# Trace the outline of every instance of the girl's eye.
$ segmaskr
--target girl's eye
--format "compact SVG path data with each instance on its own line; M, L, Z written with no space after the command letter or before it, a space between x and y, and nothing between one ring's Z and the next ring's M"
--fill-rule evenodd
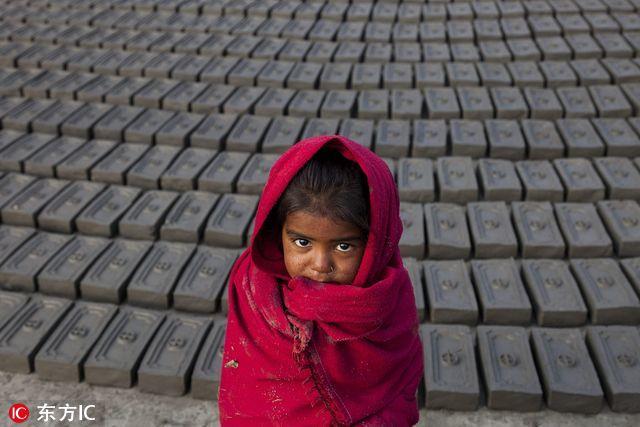
M339 251L346 252L350 249L352 245L347 243L341 243L337 246Z
M294 242L298 246L303 248L308 246L309 241L305 239L295 239ZM302 242L302 244L301 244L297 242Z

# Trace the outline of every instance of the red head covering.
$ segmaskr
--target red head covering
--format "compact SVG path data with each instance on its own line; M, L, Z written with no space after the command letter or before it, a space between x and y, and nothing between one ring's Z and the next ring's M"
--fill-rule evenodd
M272 168L258 206L251 243L234 264L229 281L229 311L219 395L220 420L223 425L366 425L410 425L418 422L416 392L423 372L422 349L418 334L418 320L410 278L403 266L398 246L402 231L397 190L391 173L383 160L366 148L341 136L321 136L300 141L281 156ZM370 229L361 264L352 284L321 283L301 277L291 278L287 273L279 243L279 230L274 234L263 227L268 216L297 172L325 145L337 150L346 158L356 162L365 174L369 185Z

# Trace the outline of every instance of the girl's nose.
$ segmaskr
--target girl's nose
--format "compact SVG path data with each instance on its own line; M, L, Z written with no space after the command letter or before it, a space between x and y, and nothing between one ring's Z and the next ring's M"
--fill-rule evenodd
M324 253L319 253L311 256L313 256L311 267L314 272L318 274L328 274L332 272L332 262L331 257Z

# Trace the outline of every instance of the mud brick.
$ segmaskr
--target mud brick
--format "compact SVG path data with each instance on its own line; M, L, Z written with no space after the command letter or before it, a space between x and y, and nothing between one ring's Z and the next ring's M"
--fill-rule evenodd
M205 191L224 193L232 193L236 191L236 183L240 173L251 154L246 152L221 151L210 163L200 176L198 180L198 188Z
M419 25L419 35L420 41L424 43L429 42L437 42L442 43L446 41L446 27L444 22L438 22L427 19L426 22L421 22ZM425 7L429 7L429 5L425 5ZM443 21L446 19L445 17Z
M499 23L497 19L475 19L473 22L473 27L475 35L479 41L488 40L502 40L503 36ZM470 40L473 41L473 35Z
M554 122L545 120L527 120L521 121L522 130L527 142L528 150L528 157L531 159L542 159L562 157L564 154L565 147L555 127Z
M227 80L229 84L238 86L247 85L254 85L256 81L257 76L267 63L267 61L262 59L248 59L244 58L239 61L228 74Z
M155 243L144 259L137 268L127 288L127 301L134 305L155 308L168 308L172 303L171 293L179 277L196 248L194 244L172 243L159 241Z
M258 29L255 34L260 37L264 37L263 41L259 43L257 48L252 53L253 57L274 58L278 52L283 48L287 41L284 39L274 39L280 36L285 27L289 24L290 20L282 18L273 18L265 21Z
M96 165L91 168L91 180L96 181L105 182L115 184L124 184L127 171L142 157L149 148L149 146L144 144L137 144L125 143L118 145L100 161Z
M221 198L213 212L209 218L205 230L205 241L207 244L225 247L240 248L244 246L246 241L245 237L245 233L252 219L257 207L258 197L254 195L224 194Z
M562 60L570 60L572 56L572 52L570 48L563 38L558 36L554 36L550 37L537 37L536 42L542 54L545 61Z
M315 118L313 119L309 119L302 134L301 139L309 138L314 136L325 135L332 135L337 133L340 121L341 120L335 119L321 119Z
M232 69L239 63L240 59L231 57L216 57L203 68L200 74L200 80L209 83L224 83L227 81L227 77Z
M56 138L51 135L40 134L34 133L30 133L19 137L12 143L2 150L2 156L0 159L0 168L5 171L14 171L19 172L24 170L24 165L27 159L37 153L49 144Z
M62 79L68 74L61 71L48 71L39 74L35 77L22 85L22 94L27 97L38 98L47 98L49 95L49 88Z
M360 144L369 149L371 149L373 141L374 125L374 120L344 119L341 122L340 128L338 133Z
M397 158L409 155L410 137L411 132L409 122L398 120L380 120L376 130L375 152L380 156Z
M236 151L257 152L261 146L262 139L272 119L266 117L242 115L226 138L226 149Z
M339 22L336 22L324 19L319 19L321 20L317 20L311 29L308 34L308 39L311 41L329 41L334 39L340 25Z
M205 117L199 125L193 131L189 137L190 145L194 147L199 147L213 149L219 149L223 144L237 119L237 114L212 114Z
M631 58L635 55L634 49L625 39L622 35L615 33L608 34L600 33L595 33L594 36L595 40L602 46L604 52L604 56L610 58Z
M518 88L508 87L495 87L490 89L491 97L495 106L495 110L496 118L501 119L520 119L528 116L528 107L523 96Z
M1 178L0 179L0 207L4 207L17 195L21 193L36 181L36 178L31 176L14 173L8 173Z
M547 88L554 88L564 86L575 86L577 83L577 77L567 62L563 61L550 60L546 60L539 63L540 69L545 79Z
M479 1L471 4L476 17L483 19L496 19L499 17L500 13L495 3L487 1Z
M192 147L184 150L180 154L166 171L161 175L161 187L168 190L183 191L194 189L196 186L197 179L200 174L217 154L217 150L212 150Z
M320 76L319 85L320 89L328 90L333 89L346 89L350 78L352 64L340 63L327 63L323 68L323 70Z
M170 314L158 330L143 358L138 371L138 387L143 391L175 396L182 395L187 391L197 355L210 328L212 322L209 318L174 314Z
M423 20L429 22L445 20L447 19L447 12L445 4L435 3L426 3L422 6Z
M563 258L565 251L565 244L561 233L554 216L552 205L548 202L514 202L511 206L513 215L513 219L520 243L521 255L526 258Z
M189 111L191 103L200 96L209 86L208 84L200 82L182 82L172 89L162 101L162 108L175 111Z
M460 323L470 325L476 325L478 318L478 307L468 269L463 260L454 260L452 261L423 261L423 267L430 315L429 320L433 323Z
M78 295L78 290L81 278L87 270L96 259L111 243L108 239L93 237L77 236L72 240L50 259L39 274L37 279L39 291L43 293L75 299Z
M541 61L542 55L537 46L532 39L507 39L506 43L511 55L516 62L507 64L514 81L522 82L523 85L530 86L541 87L543 83L543 78L536 67L533 67L531 61Z
M449 62L444 65L448 81L452 87L471 86L478 86L480 81L478 74L475 69L474 64L461 62Z
M221 374L225 335L227 320L222 316L214 318L214 324L207 338L204 343L195 365L191 379L191 396L198 399L217 400L218 391Z
M439 63L415 63L414 68L415 88L438 87L445 86L445 71L443 65Z
M604 142L606 146L607 156L622 156L627 157L640 155L640 139L628 122L623 119L611 118L596 118L591 121Z
M177 147L163 146L159 146L150 147L131 167L126 173L126 183L129 185L152 189L156 189L160 187L160 178L162 174L169 166L182 150Z
M403 63L388 63L383 66L382 75L384 88L395 89L408 89L412 87L413 81L413 77L411 64Z
M426 102L427 116L431 119L453 119L460 118L461 114L460 107L457 100L455 91L451 88L425 88L424 93Z
M554 164L563 183L566 189L566 201L577 201L585 202L602 200L605 195L605 186L588 159L574 158L572 159L558 159L554 160Z
M251 157L243 169L239 176L236 184L238 192L244 194L251 194L260 195L266 183L270 169L279 157L277 154L261 154L257 153Z
M117 230L117 224L119 220L141 193L141 189L121 186L111 186L102 192L76 217L76 228L82 233L91 235L108 236L113 236Z
M155 139L157 144L176 145L183 146L188 145L191 135L198 127L205 117L204 115L184 112L179 112L168 121L156 132Z
M14 318L29 300L30 298L28 295L20 293L8 292L0 291L0 331L10 320Z
M557 203L555 206L556 214L561 229L563 233L568 246L568 254L570 258L579 257L590 257L611 256L613 252L612 247L612 242L593 205L585 203Z
M518 243L509 218L509 210L504 202L476 202L467 204L467 212L469 219L469 225L472 239L474 243L474 256L477 258L490 258L516 256L518 249Z
M190 110L196 113L205 113L220 112L223 104L235 90L235 87L227 85L215 84L211 84L208 88L203 91L200 95L190 102Z
M44 232L39 232L24 243L7 258L0 269L0 277L3 289L27 292L35 292L37 289L37 283L36 276L41 271L45 264L71 240L72 236L63 235Z
M415 25L407 24L405 25L411 25L412 33L410 42L398 42L393 45L393 57L396 62L417 63L421 61L422 57L422 48L420 44L416 42L417 33L417 29ZM399 24L396 24L396 29Z
M475 176L474 167L470 157L442 157L437 159L437 166L436 170L440 191L440 201L445 202L449 202L462 203L477 200L478 196L478 185Z
M322 103L325 96L325 91L307 90L301 90L295 95L289 104L288 109L288 113L293 116L306 117L310 118L317 117Z
M0 80L0 95L7 96L20 96L22 93L22 87L26 85L31 81L45 73L39 70L17 70Z
M632 108L626 99L619 87L607 85L597 85L589 87L590 93L598 112L598 117L614 117L612 118L629 117L632 113Z
M213 36L208 34L194 33L191 34L187 34L174 44L174 51L178 53L184 53L197 54L200 47Z
M164 319L164 314L159 312L124 306L119 308L118 312L106 328L87 357L83 365L85 381L90 384L128 388L135 384L136 374L136 369L146 349L158 328Z
M146 109L132 122L124 129L124 140L128 142L150 144L156 141L156 135L160 130L168 122L177 114L173 112L153 109Z
M403 225L403 232L399 246L402 257L414 257L420 259L424 258L425 252L424 207L420 204L414 203L400 202L400 215Z
M523 91L526 100L529 106L530 113L530 117L534 119L555 119L562 118L563 112L562 106L552 89L533 88L527 87Z
M261 87L268 87L277 88L284 87L287 79L289 75L292 71L296 63L292 61L269 61L257 77L257 84Z
M590 312L591 324L623 324L636 325L640 316L640 302L631 285L615 260L601 258L597 259L577 259L571 260L571 267L580 285Z
M46 100L28 99L23 102L5 114L2 120L2 127L5 129L10 129L27 132L31 130L32 123L37 116L53 105L55 101L51 100Z
M179 193L168 191L152 191L146 192L136 200L119 222L119 232L124 237L142 240L153 240L159 235L160 227L169 211L174 203L178 199Z
M403 258L403 263L409 274L413 289L416 308L418 313L418 317L421 322L425 320L426 314L424 288L422 282L422 267L418 261L414 258ZM422 206L419 207L422 211Z
M9 112L26 101L23 98L13 97L8 97L0 96L0 120Z
M481 157L485 155L487 147L487 143L484 133L484 128L481 122L474 120L450 120L451 155L460 156Z
M323 67L321 64L300 62L295 65L287 78L286 83L287 87L295 89L314 89L318 81Z
M367 43L367 48L365 51L364 61L368 63L379 63L383 64L391 60L392 56L392 46L390 43L378 42L373 42L371 43Z
M505 160L483 159L478 160L478 172L484 200L502 201L516 201L521 199L522 195L522 187L519 180L512 162Z
M520 16L508 16L502 15L502 19L500 19L500 25L505 37L507 40L512 39L516 40L519 39L526 39L531 37L531 32L528 25L527 21Z
M153 245L151 242L133 241L122 239L115 239L112 243L98 258L91 266L80 282L80 291L83 299L108 302L119 303L124 299L125 289L135 269Z
M489 144L489 157L512 159L516 160L524 158L525 154L525 141L520 129L518 122L509 120L497 119L485 121L485 127Z
M358 90L373 89L379 89L382 76L382 64L372 64L364 63L362 64L356 64L353 66L353 70L351 74L351 87Z
M640 225L640 207L635 201L629 200L608 200L598 202L597 208L613 241L616 254L621 257L634 256L640 255L640 230L637 225Z
M482 86L489 87L496 87L509 86L512 82L511 77L505 65L504 64L487 62L480 62L476 66Z
M393 90L391 94L391 117L394 119L418 119L422 117L423 103L423 97L421 91L416 89L411 89L409 90Z
M80 90L97 78L96 74L82 73L71 73L51 86L49 90L50 97L58 99L74 100L78 91Z
M483 60L487 63L486 65L500 65L498 64L488 64L490 63L508 63L512 58L511 53L505 42L500 40L494 41L483 41L478 43L479 52ZM485 63L476 63L479 65Z
M96 138L103 138L118 141L122 141L124 137L124 130L146 111L142 107L120 106L116 106L98 120L93 127L93 133ZM166 114L169 112L163 112Z
M423 57L425 62L436 63L443 63L451 61L451 53L449 49L449 45L443 42L428 42L423 44Z
M514 411L532 411L539 410L542 404L542 390L528 341L528 334L525 328L510 326L480 326L476 329L482 369L484 374L487 399L487 406L491 409L506 409Z
M581 296L579 288L566 263L561 260L523 260L522 265L524 278L536 312L536 320L539 326L576 326L583 325L587 319L587 308Z
M507 67L513 79L515 86L529 88L542 88L544 81L544 77L537 67L536 63L532 61L519 61L515 62L507 63ZM531 111L535 107L530 104ZM527 97L527 101L530 102L529 97ZM525 88L525 97L527 92ZM531 99L532 102L537 99ZM542 105L543 108L546 105Z
M16 67L16 59L20 57L24 53L28 51L31 47L31 45L26 43L11 42L9 43L4 43L0 48L0 55L2 55L2 59L0 59L0 64L4 67Z
M264 153L283 153L292 146L299 140L299 136L305 124L305 118L287 117L277 117L272 120L268 130L265 135L261 151Z
M131 51L138 53L148 51L151 45L162 39L164 33L153 31L144 31L142 32L138 32L132 37L126 40L125 46L126 50Z
M62 134L81 138L90 138L93 134L94 126L114 108L109 105L99 104L95 104L84 104L84 106L66 118L66 120L61 124L60 129Z
M324 118L337 118L350 117L355 109L355 105L358 92L350 90L330 90L326 95L320 109L320 116Z
M424 364L425 368L424 377L426 394L425 398L426 406L431 409L442 409L470 411L476 410L480 402L480 389L474 349L474 338L471 331L468 327L460 325L420 325L420 332L424 346Z
M578 60L570 61L570 65L578 76L580 85L583 86L596 85L609 84L610 78L605 68L595 59L586 59L582 60Z
M611 75L613 82L617 85L627 83L633 84L640 79L640 68L635 63L628 59L606 58L601 61L603 65Z
M491 119L494 115L494 111L488 91L485 87L479 88L460 87L456 89L462 112L462 117L466 119Z
M603 403L603 392L597 377L596 370L587 350L582 333L577 329L567 329L533 328L531 331L534 353L541 371L542 384L545 390L547 406L551 409L562 412L573 412L595 414L601 410Z
M152 80L145 78L130 77L123 80L109 91L105 96L106 102L121 105L128 105L133 103L134 97L137 94L147 87L151 85Z
M119 77L102 75L92 81L77 92L77 99L81 101L94 102L103 102L107 93L121 82L123 79Z
M572 34L565 36L565 40L572 50L573 52L573 57L577 60L588 60L602 57L602 49L590 34Z
M306 55L311 48L312 42L305 40L287 40L285 45L278 55L278 59L292 61L303 61ZM291 21L285 28L280 36L285 37L288 31L294 32L298 29L297 26L301 24L302 21ZM307 24L312 24L312 21L306 21Z
M253 107L263 94L264 94L265 88L251 87L242 87L235 90L234 92L225 102L222 109L224 113L234 113L239 114L253 112Z
M71 233L75 231L75 219L86 206L105 189L105 184L94 183L82 181L72 183L55 196L43 209L37 216L38 227L46 230L67 233Z
M595 166L603 180L607 189L607 198L612 199L636 199L640 198L640 174L633 164L632 160L622 157L600 157L593 160Z
M448 20L446 24L448 40L452 43L473 42L474 38L474 29L472 23L469 21Z
M133 95L133 104L137 106L151 108L160 108L163 100L178 84L178 82L167 79L154 79Z
M421 158L401 158L398 162L398 168L397 183L400 200L407 202L433 202L435 199L435 190L433 164L432 160Z
M425 220L428 239L427 244L427 250L429 259L445 259L468 258L471 251L471 245L465 212L464 208L453 204L439 203L425 204Z
M585 119L561 119L556 121L557 129L562 138L567 150L567 156L572 157L587 157L600 156L604 154L605 147L602 141L589 121Z
M8 130L0 130L0 151L5 149L9 147L17 141L22 138L26 136L24 133L16 131Z
M587 88L583 87L563 87L556 89L557 96L565 112L564 116L568 118L587 118L596 116L596 108L592 101Z
M185 55L179 54L162 53L149 60L144 66L144 76L149 78L164 79L169 78L172 74L174 69L178 69L178 65L185 59Z
M231 269L238 255L236 250L199 246L197 250L187 265L179 280L173 295L174 305L176 309L192 312L212 313L220 311L220 297Z
M73 303L64 299L34 295L0 331L0 368L4 371L23 373L29 373L33 371L34 363L34 358L47 336L58 324L65 313L69 310Z
M595 326L588 328L586 336L588 345L599 373L607 400L612 410L618 412L636 413L640 411L640 366L637 362L637 355L640 350L640 332L633 326Z
M640 112L640 84L634 83L624 83L620 85L620 87L624 93L630 103L631 104L635 114L639 114L637 113Z
M92 65L92 72L97 74L110 75L114 75L118 74L120 64L124 62L131 53L123 51L109 50L96 61Z
M36 218L39 213L49 201L53 199L60 191L70 183L68 181L45 178L38 180L11 199L1 210L3 223L11 224L15 225L36 226Z
M386 119L389 115L389 92L386 90L365 90L360 92L358 99L358 118L367 119Z
M550 162L546 161L521 161L516 163L516 168L524 189L525 200L556 201L560 201L564 200L564 189L559 178Z
M178 241L192 243L196 243L199 241L206 219L219 199L219 195L205 192L193 191L183 193L175 202L166 216L160 230L160 235L162 240Z

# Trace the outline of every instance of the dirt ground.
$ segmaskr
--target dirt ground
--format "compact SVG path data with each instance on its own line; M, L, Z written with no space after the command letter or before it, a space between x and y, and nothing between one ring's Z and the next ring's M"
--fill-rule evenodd
M8 426L15 425L7 417L10 405L17 402L24 402L32 411L30 419L21 426L55 426L70 425L69 423L37 421L38 413L37 406L46 403L58 406L68 403L72 405L96 405L96 412L104 415L104 423L83 421L70 424L79 426L100 425L111 427L134 426L138 427L155 426L215 426L219 424L216 402L208 402L193 399L189 396L179 397L168 397L142 393L134 389L120 389L90 386L84 383L73 383L47 382L39 380L36 375L25 375L0 373L0 426ZM595 416L588 416L560 413L547 410L539 412L522 414L513 412L491 411L485 408L475 412L429 411L422 409L419 426L440 427L501 427L505 426L528 427L603 427L635 427L640 426L640 415L621 414L613 413L607 409Z

